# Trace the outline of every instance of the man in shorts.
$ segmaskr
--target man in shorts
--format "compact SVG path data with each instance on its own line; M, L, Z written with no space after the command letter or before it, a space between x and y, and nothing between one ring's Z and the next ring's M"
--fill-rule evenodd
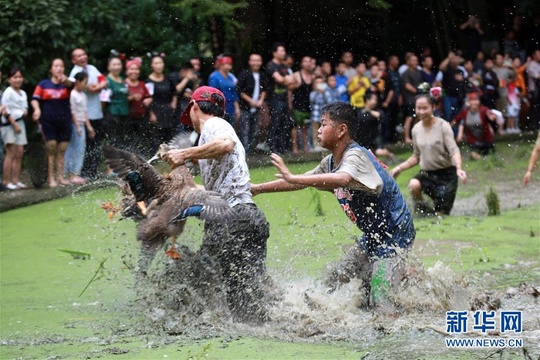
M321 126L318 135L321 146L331 151L331 155L326 156L316 168L303 175L293 175L286 166L282 158L275 154L271 155L273 165L277 168L279 180L260 184L252 184L252 191L254 195L262 193L299 190L310 186L318 189L333 191L342 209L363 233L353 246L331 270L326 280L328 287L332 291L342 283L347 283L353 278L361 279L365 290L370 294L370 305L378 311L394 314L397 310L394 294L403 277L406 256L412 245L415 235L413 220L405 201L396 183L379 160L368 150L360 146L353 140L358 124L355 109L350 105L343 102L337 102L324 106L321 112Z
M201 252L208 255L215 262L223 277L225 283L227 302L234 319L243 322L263 322L267 317L264 302L263 286L266 280L266 243L269 236L269 227L264 214L253 201L250 189L250 178L245 156L245 150L231 125L224 119L225 97L218 89L207 86L202 86L193 91L192 100L182 114L181 121L184 125L193 127L200 135L198 146L180 150L171 150L163 158L173 167L181 165L189 160L198 162L202 180L206 190L219 193L236 213L235 219L212 222L206 222Z

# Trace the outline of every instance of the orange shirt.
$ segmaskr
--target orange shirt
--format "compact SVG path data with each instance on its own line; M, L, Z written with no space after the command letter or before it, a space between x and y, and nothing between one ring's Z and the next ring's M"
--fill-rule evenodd
M526 69L525 65L522 65L516 69L516 75L517 73L516 80L516 86L520 91L521 95L524 96L527 94L527 88L524 74Z

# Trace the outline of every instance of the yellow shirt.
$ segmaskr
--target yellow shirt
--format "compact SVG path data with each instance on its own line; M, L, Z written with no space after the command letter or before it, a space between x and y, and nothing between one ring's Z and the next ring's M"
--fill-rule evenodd
M367 90L370 86L370 82L368 78L364 76L361 78L357 75L352 78L352 79L348 86L348 91L350 95L350 102L353 107L362 108L364 107L364 96ZM358 89L354 92L351 92L357 87L360 82L364 85Z

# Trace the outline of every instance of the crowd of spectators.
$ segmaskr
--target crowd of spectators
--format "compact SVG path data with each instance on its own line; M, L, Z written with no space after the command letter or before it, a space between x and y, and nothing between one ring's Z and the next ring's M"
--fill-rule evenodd
M338 62L334 63L309 55L300 56L297 64L283 43L275 43L270 52L270 60L264 65L263 54L251 53L245 68L233 74L234 58L226 53L216 57L213 71L207 79L202 77L200 59L194 58L181 65L177 71L167 74L166 58L164 53L148 53L148 66L139 57L128 60L113 50L108 61L107 75L88 63L88 56L83 48L74 49L71 55L72 70L66 77L62 58L51 61L50 77L38 83L30 99L32 119L39 123L46 145L48 157L48 185L53 188L60 185L81 184L97 177L101 156L101 147L104 142L148 156L180 131L186 130L179 120L179 115L189 103L192 92L203 83L221 90L226 98L226 120L232 124L249 155L259 152L294 153L322 151L317 135L320 124L320 110L324 105L338 101L348 102L356 109L359 121L363 123L357 141L377 154L393 160L393 155L385 149L386 145L398 142L411 143L411 129L416 122L415 101L418 95L440 88L433 114L451 123L457 142L465 140L471 148L471 158L477 159L493 150L494 134L504 135L538 130L540 122L540 49L528 54L514 41L511 33L505 38L502 51L481 52L478 48L475 35L482 32L476 19L472 17L460 26L468 37L466 52L458 50L448 52L447 56L436 65L429 48L418 54L408 52L402 57L392 55L381 58L373 55L362 57L349 51L343 52ZM24 69L14 68L8 74L8 86L2 98L2 147L6 153L3 165L3 188L11 190L25 188L19 177L26 137L23 121L29 112L25 93L21 88ZM149 67L147 79L139 79L143 65Z

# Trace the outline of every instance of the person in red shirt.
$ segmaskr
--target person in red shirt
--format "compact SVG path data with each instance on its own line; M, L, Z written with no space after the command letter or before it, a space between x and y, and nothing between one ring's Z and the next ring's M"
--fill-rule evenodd
M72 124L72 120L70 108L70 89L72 85L64 73L65 67L62 59L57 58L52 61L50 68L51 77L40 82L36 87L34 91L31 103L33 110L33 120L39 122L42 131L45 139L48 158L48 185L52 188L62 185L71 185L70 181L64 177L64 162L65 152L71 138Z
M494 136L492 128L488 121L496 122L496 115L491 112L487 107L481 105L480 98L481 94L478 92L474 92L467 95L469 106L465 108L453 119L452 124L459 124L457 139L456 137L457 142L461 142L465 136L467 142L471 151L471 159L478 160L483 156L487 156L490 150L494 152Z
M147 144L151 139L145 139L145 135L149 133L150 130L148 116L148 108L152 102L152 98L144 82L139 80L140 72L140 68L143 61L139 58L130 59L126 64L126 83L128 87L129 114L125 130L128 135L125 139L132 139L132 143L139 147L138 152L144 155L151 155L144 150L151 147L151 144Z

